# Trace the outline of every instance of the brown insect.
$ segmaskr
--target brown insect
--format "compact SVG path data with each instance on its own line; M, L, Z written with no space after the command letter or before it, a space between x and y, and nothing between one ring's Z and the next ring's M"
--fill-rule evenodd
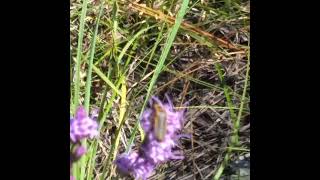
M163 141L165 137L167 125L167 118L165 110L158 104L156 102L153 106L154 113L153 120L153 127L155 136L158 141Z

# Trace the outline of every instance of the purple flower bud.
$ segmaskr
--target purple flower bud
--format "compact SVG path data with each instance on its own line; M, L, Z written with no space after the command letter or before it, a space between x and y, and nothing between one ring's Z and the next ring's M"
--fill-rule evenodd
M164 104L157 98L153 97L150 101L151 108L146 109L143 114L141 118L141 125L146 134L145 139L137 152L132 152L129 154L123 154L118 157L115 162L117 166L120 173L130 175L137 179L139 178L146 179L159 164L175 159L181 159L183 158L182 154L178 152L173 150L177 144L177 140L182 136L178 133L183 127L184 115L184 111L175 111L171 102L168 97L168 103Z
M81 146L77 147L77 149L75 151L75 155L78 159L79 158L85 154L86 152L86 151L85 147Z
M98 135L98 123L90 118L83 107L79 107L77 111L76 112L75 118L71 118L70 121L70 138L74 143L79 141L85 138L92 138Z
M78 144L71 150L70 155L70 167L72 167L72 164L77 161L87 152L86 148L82 146L79 144Z

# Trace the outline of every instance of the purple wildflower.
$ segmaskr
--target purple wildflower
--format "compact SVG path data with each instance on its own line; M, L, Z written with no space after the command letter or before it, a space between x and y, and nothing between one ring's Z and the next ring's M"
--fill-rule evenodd
M98 123L88 116L84 108L80 106L76 112L75 118L71 118L70 121L70 138L74 143L78 142L83 139L88 138L93 138L93 137L98 135Z
M81 145L81 140L85 139L86 138L92 138L98 135L98 124L94 119L93 121L93 117L90 118L83 107L79 107L77 110L74 118L70 117L70 139L72 143L71 145L70 154L70 180L75 180L75 179L71 174L72 168L72 164L79 160L86 152L86 148Z
M180 154L172 149L176 147L179 136L178 131L182 129L183 125L184 115L184 111L174 111L173 106L169 98L168 98L168 103L164 104L157 98L153 97L150 102L151 108L146 109L143 114L141 119L141 123L142 127L146 134L146 137L138 151L138 152L133 151L129 154L123 154L118 157L115 162L120 173L130 175L138 179L147 179L155 168L158 165L167 161L177 159L181 159L184 157ZM165 120L165 127L161 127L165 130L160 141L155 132L155 119L161 117L155 117L161 115L162 120ZM159 109L162 114L159 114Z

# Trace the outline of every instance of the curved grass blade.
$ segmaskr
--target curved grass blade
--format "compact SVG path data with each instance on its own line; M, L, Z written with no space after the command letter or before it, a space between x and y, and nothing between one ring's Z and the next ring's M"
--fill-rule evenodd
M103 72L100 71L100 69L93 65L92 68L96 73L96 74L100 76L100 78L104 80L112 89L114 91L119 95L122 96L121 92L117 89L113 83L109 80L110 79L106 77L103 73Z
M163 50L158 63L156 67L155 71L151 80L148 88L146 97L140 113L140 118L150 97L153 87L154 86L159 75L163 69L164 67L164 63L169 53L171 47L176 36L180 26L183 20L184 15L186 14L189 2L189 0L184 0L181 7L179 11L175 22L172 28L170 28L169 33L170 31L169 36L165 44L164 50ZM130 150L131 146L136 135L136 131L139 129L141 136L142 141L144 138L144 133L141 128L139 123L141 122L137 121L128 143L127 151Z

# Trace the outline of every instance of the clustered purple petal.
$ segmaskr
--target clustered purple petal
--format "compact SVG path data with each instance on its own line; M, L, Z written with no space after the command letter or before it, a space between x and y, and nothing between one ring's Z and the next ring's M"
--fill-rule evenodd
M86 148L81 144L81 140L88 138L92 139L93 138L98 135L98 123L94 120L92 119L95 117L89 117L84 108L83 107L79 107L76 112L75 117L70 117L70 139L72 143L71 145L70 156L70 180L75 180L75 178L71 175L72 173L72 164L79 160L86 152Z
M92 138L98 135L98 123L88 116L83 107L79 107L77 111L74 120L72 117L70 120L70 138L74 143L86 138Z
M166 132L163 140L159 141L156 139L153 127L153 121L154 109L150 108L146 109L143 114L141 120L141 125L146 135L146 137L138 151L134 151L130 153L126 153L122 154L117 158L115 162L120 173L133 176L136 179L146 179L150 176L152 172L156 167L158 165L167 161L177 159L182 159L183 157L180 152L172 150L176 147L179 136L179 131L183 128L184 115L184 111L175 111L171 102L168 97L168 103L164 104L157 98L153 97L150 102L151 107L152 107L153 103L157 103L166 113L166 122L167 120Z

